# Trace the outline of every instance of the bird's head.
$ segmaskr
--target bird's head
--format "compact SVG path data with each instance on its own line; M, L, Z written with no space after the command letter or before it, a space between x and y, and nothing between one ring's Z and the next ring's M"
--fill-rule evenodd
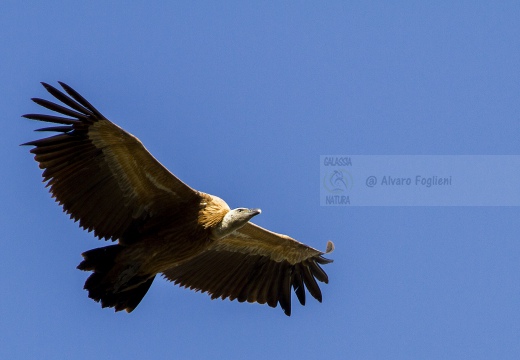
M239 225L239 227L243 226L248 221L255 216L261 213L261 209L253 208L254 209L242 208L235 208L237 209L230 210L225 216L225 218L228 217L228 221L230 221L235 224Z
M261 210L256 208L249 209L247 208L238 208L228 211L222 220L213 230L213 235L217 238L221 238L229 234L245 225L250 219L257 215L261 213Z

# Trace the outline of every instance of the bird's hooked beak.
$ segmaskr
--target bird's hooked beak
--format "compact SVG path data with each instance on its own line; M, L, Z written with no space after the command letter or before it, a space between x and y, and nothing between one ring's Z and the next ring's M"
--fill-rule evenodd
M239 216L240 217L247 222L248 221L252 219L255 216L261 213L261 210L257 208L250 208L252 209L246 208L244 208L243 207L242 212Z
M254 209L248 209L251 214L251 217L261 214L261 209L257 208L252 208Z

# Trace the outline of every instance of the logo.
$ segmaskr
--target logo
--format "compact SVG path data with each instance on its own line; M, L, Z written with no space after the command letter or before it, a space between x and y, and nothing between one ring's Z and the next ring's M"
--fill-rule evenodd
M338 194L347 192L348 190L352 188L353 184L353 179L350 173L343 169L334 169L336 170L331 170L326 173L323 179L323 185L326 190L330 193Z

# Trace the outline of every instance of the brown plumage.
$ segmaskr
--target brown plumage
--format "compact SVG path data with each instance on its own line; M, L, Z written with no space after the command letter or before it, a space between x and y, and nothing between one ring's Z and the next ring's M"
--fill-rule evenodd
M65 93L47 84L42 83L46 90L67 107L41 99L32 99L37 104L68 117L37 114L23 115L29 119L50 122L60 125L36 130L56 132L60 134L23 144L35 146L31 151L43 172L43 177L52 195L68 214L84 228L93 232L97 237L118 242L118 244L83 252L84 259L77 268L93 272L84 285L92 299L101 302L102 306L130 312L139 304L158 273L162 273L167 279L182 286L208 293L210 297L260 303L275 307L279 304L288 316L291 312L291 286L301 304L305 304L305 288L321 303L322 295L316 280L327 283L328 277L319 265L333 261L323 258L323 253L286 236L269 231L249 222L261 210L240 208L231 210L222 199L193 189L174 176L148 152L138 139L108 120L78 93L60 81ZM326 253L333 251L333 244L328 242Z

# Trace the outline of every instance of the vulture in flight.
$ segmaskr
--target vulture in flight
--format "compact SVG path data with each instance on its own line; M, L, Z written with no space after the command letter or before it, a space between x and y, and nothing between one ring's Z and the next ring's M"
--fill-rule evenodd
M297 241L288 236L272 232L248 221L261 213L260 209L240 208L232 209L219 197L197 191L181 181L152 156L137 138L111 122L77 92L60 81L64 92L46 83L41 83L62 105L38 98L31 99L37 104L62 115L26 114L25 118L52 123L53 126L35 130L55 132L59 134L22 144L33 146L30 152L34 154L52 195L69 216L100 239L117 241L117 244L86 251L77 269L93 272L83 285L90 297L104 306L131 312L136 308L159 273L175 284L209 294L212 299L218 298L259 303L275 307L279 304L287 316L291 314L291 287L295 292L300 303L305 305L306 290L321 303L322 297L317 281L328 283L328 277L320 266L333 261L322 256L334 250L332 242L328 242L325 253Z

